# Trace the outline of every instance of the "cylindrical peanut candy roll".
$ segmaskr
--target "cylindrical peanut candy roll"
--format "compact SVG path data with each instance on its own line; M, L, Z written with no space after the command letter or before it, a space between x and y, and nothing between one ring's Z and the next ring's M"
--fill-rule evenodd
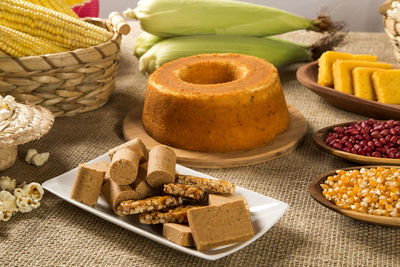
M110 177L116 184L121 185L128 185L134 182L136 178L138 173L139 161L139 155L135 152L129 149L125 148L115 152L112 158L110 169Z
M155 190L154 188L150 187L148 183L146 182L147 168L147 163L145 163L140 165L137 178L133 184L132 188L133 187L135 191L138 195L139 199L143 199L150 196L156 195L160 193L160 190Z
M109 151L108 153L110 158L110 162L112 160L113 156L116 152L117 151L126 148L131 150L135 152L139 155L139 159L140 163L146 162L149 158L149 154L147 149L143 142L138 138L136 138L129 141L127 142L110 150Z
M102 185L106 172L103 167L95 166L98 164L88 165L84 164L80 164L78 170L71 193L70 198L88 205L96 205L101 189Z
M146 180L149 185L154 188L158 188L165 184L172 183L174 182L175 176L176 155L174 151L170 148L166 146L161 145L153 147L150 151L149 156L147 175Z
M108 177L108 178L105 179L105 182L102 187L101 190L102 195L110 206L113 208L113 209L115 213L118 206L122 201L129 200L135 200L140 199L139 195L134 191L130 185L117 185L113 180Z

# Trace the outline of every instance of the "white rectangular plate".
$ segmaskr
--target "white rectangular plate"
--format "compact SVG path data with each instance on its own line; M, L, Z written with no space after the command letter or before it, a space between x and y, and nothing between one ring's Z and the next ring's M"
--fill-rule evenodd
M288 208L288 204L255 192L240 187L236 187L236 194L244 196L247 200L250 209L251 219L255 234L251 240L223 247L205 251L198 251L193 248L184 247L176 244L168 240L162 236L162 227L158 225L149 225L141 224L136 215L120 217L115 214L104 199L100 197L96 206L92 207L81 203L71 199L70 194L77 171L77 168L74 169L43 183L45 189L70 203L83 209L95 215L119 226L167 246L188 254L209 260L216 260L233 253L255 241L272 227L284 214ZM176 167L178 173L189 175L208 178L214 178L209 176L185 167L178 165ZM89 162L92 163L100 161L109 161L108 155L105 154Z

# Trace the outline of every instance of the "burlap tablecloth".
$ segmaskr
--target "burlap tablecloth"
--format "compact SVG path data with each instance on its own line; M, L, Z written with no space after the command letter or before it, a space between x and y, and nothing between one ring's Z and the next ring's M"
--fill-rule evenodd
M279 71L287 101L301 111L308 123L308 130L303 142L295 151L283 157L259 165L228 169L200 169L200 171L233 182L238 185L288 203L290 208L280 221L264 235L256 241L238 252L214 262L187 255L121 228L74 206L47 192L38 209L28 214L18 214L6 223L0 221L0 266L35 266L42 265L85 266L89 265L108 266L114 265L133 266L195 266L199 265L242 266L400 266L400 230L372 225L345 217L323 207L313 200L308 193L308 185L311 179L329 170L356 165L318 150L312 143L312 132L331 124L364 119L364 117L335 108L300 84L295 78L296 65ZM121 128L123 116L133 107L143 102L147 77L138 72L137 60L132 56L132 44L139 30L135 23L133 32L123 40L120 67L115 90L106 106L98 110L73 117L57 118L53 128L50 133L40 140L20 147L19 158L14 166L0 174L10 176L19 180L44 182L104 153L110 148L123 142ZM381 61L394 62L393 51L388 39L383 33L349 33L346 44L339 50L355 53L368 53L378 55ZM26 164L23 159L29 148L50 152L50 160L40 168ZM311 43L318 38L318 34L299 32L289 34L287 38L302 43Z

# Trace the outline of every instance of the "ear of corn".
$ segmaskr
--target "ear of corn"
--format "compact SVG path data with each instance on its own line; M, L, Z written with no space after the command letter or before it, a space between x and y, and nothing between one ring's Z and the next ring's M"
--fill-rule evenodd
M164 38L145 32L144 32L139 35L139 37L135 40L134 47L134 55L138 58L139 58L148 50L154 45L164 39Z
M236 53L249 55L259 57L264 59L278 67L291 63L311 60L312 56L308 47L270 37L263 38L239 36L222 36L211 35L207 36L189 36L169 38L161 41L152 46L140 59L139 64L139 69L150 73L165 63L180 58L198 54L209 53Z
M211 34L226 35L257 36L264 36L278 34L300 29L305 29L317 31L331 30L332 24L328 17L321 17L317 20L310 20L279 9L248 3L238 1L222 0L139 0L137 7L133 10L129 10L124 13L127 17L138 19L144 31L160 36L189 35Z
M77 14L72 10L65 0L23 0L25 1L51 9L57 11L61 13L63 13L72 17L78 18Z
M23 1L19 0L0 0L0 24L7 27L20 31L39 38L46 39L50 42L55 44L68 50L73 50L79 48L84 48L102 43L112 38L112 34L105 29L47 8Z
M4 26L0 25L0 50L2 50L6 53L12 56L17 57L41 55L66 51L66 49L47 42L47 41L12 29Z
M71 7L72 7L85 4L86 3L91 1L89 0L65 0L67 4Z

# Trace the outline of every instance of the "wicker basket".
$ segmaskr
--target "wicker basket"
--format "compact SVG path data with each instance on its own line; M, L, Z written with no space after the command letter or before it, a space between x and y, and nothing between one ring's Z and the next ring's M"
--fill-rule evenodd
M85 19L89 22L105 28L113 33L113 38L106 42L97 46L61 53L45 55L16 58L8 57L0 57L0 95L11 95L21 102L27 102L40 105L48 109L56 116L71 116L96 109L104 105L108 100L111 93L115 87L115 81L116 71L119 64L121 34L116 31L107 21L98 19Z

